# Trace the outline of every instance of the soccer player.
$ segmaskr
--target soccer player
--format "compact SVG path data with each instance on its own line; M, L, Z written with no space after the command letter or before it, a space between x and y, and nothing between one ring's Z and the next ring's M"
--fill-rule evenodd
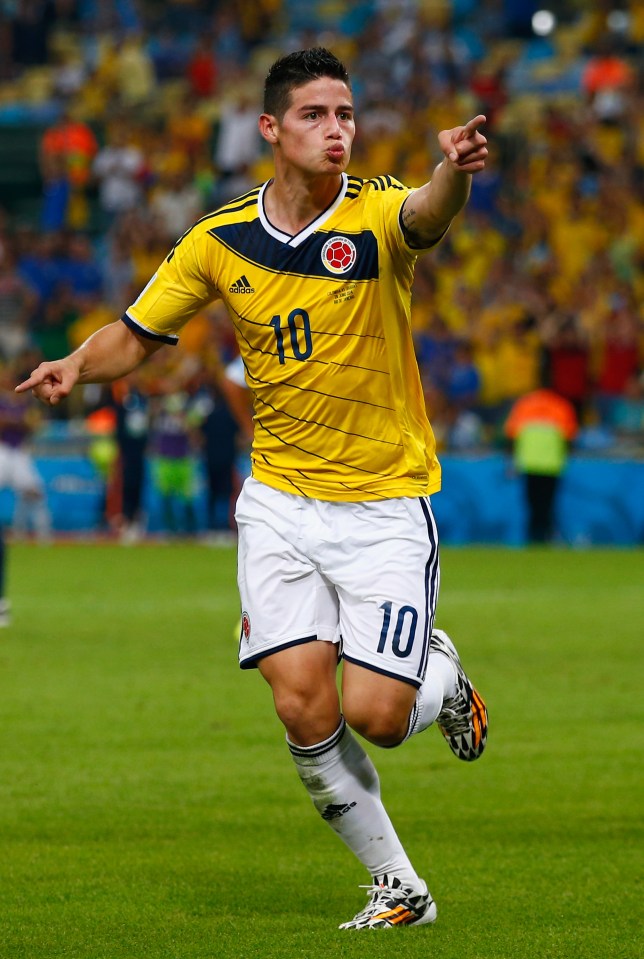
M467 677L449 636L432 628L439 584L438 537L428 496L440 488L440 470L425 409L410 329L411 286L416 258L439 241L468 199L471 176L484 168L487 152L482 115L438 135L444 157L425 186L412 191L387 174L364 180L347 174L355 128L350 82L345 67L327 50L318 47L281 57L268 72L259 130L274 154L274 178L205 217L183 235L123 319L101 329L66 359L43 363L18 389L31 390L44 402L56 405L77 383L102 382L124 375L165 343L174 344L183 325L208 302L221 297L234 326L254 403L252 475L245 483L235 510L239 533L238 579L242 608L241 668L257 667L270 685L296 769L317 810L373 877L366 907L340 928L363 929L427 924L436 918L436 905L402 846L381 800L377 771L353 731L380 747L395 747L435 722L459 759L475 760L484 749L488 727L485 705ZM342 663L341 695L335 684L339 659Z

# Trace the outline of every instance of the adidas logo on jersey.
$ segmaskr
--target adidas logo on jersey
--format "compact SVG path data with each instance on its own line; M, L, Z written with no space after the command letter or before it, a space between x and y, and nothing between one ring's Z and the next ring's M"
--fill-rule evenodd
M229 292L232 293L251 294L255 292L254 288L251 287L247 278L244 274L229 287Z

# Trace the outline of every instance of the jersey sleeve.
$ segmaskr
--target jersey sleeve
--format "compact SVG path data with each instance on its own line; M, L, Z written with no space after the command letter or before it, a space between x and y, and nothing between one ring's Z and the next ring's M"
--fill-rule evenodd
M405 201L416 192L415 188L406 187L392 176L378 176L370 181L376 193L380 195L383 220L387 232L394 244L403 251L407 259L411 257L413 262L420 255L435 247L443 238L448 231L449 227L439 236L434 239L426 246L413 246L409 244L405 232L402 219L402 212Z
M208 262L197 237L181 240L163 262L134 303L127 310L122 319L134 332L164 343L176 344L179 332L187 322L209 303L218 298L219 294Z
M377 236L380 248L387 254L381 262L381 269L387 263L396 275L410 285L413 279L413 271L418 254L422 251L411 248L407 243L404 236L401 217L402 207L407 198L413 191L391 176L378 176L369 181L369 197L365 207L368 218L368 226Z

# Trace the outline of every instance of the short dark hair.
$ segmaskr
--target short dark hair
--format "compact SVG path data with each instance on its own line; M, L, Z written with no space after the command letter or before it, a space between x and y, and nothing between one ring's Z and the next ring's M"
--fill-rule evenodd
M326 48L318 47L294 52L278 59L271 67L265 80L263 112L281 118L290 105L290 94L292 90L313 80L326 77L340 80L350 87L350 79L346 68L340 60Z

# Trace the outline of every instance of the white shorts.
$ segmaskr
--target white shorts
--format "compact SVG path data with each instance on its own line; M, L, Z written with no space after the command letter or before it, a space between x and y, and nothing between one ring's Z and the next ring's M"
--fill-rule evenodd
M35 466L32 456L22 450L0 443L0 488L9 488L20 495L28 494L41 495L43 491L43 481Z
M427 666L428 646L436 605L440 579L437 532L428 497L400 498L353 503L321 501L278 491L252 478L246 480L235 510L239 535L238 558L238 581L242 607L242 624L239 655L241 668L255 667L260 659L279 650L315 640L340 643L340 655L348 661L417 686L422 684Z

